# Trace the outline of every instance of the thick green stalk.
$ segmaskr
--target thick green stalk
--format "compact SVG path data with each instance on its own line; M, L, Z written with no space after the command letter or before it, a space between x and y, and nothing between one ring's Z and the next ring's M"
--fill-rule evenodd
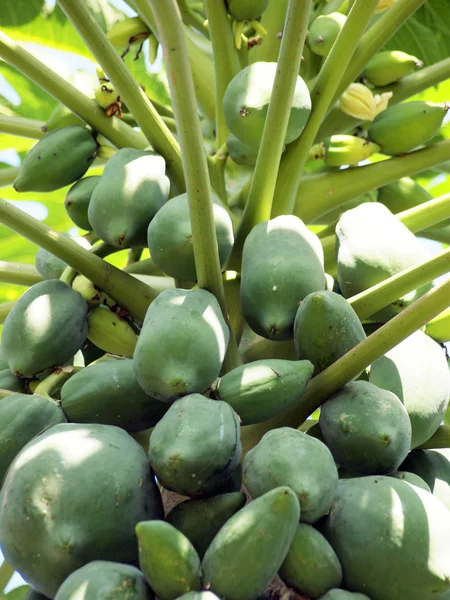
M243 215L237 231L236 238L228 265L229 269L239 271L242 258L242 252L245 240L250 231L256 224L270 219L273 197L276 186L281 157L283 150L301 58L306 37L311 1L299 0L289 0L283 36L281 44L277 70L264 127L263 134L255 168L251 181L249 193Z
M20 168L12 167L8 167L0 170L0 187L10 187L16 178Z
M430 439L425 442L425 443L418 447L418 449L429 449L450 448L450 425L445 424L440 426Z
M396 180L419 172L450 159L450 140L445 140L403 156L395 157L380 162L358 167L305 176L301 182L297 194L297 200L294 213L307 223L311 223L319 217L348 200L380 187Z
M0 222L20 235L55 255L89 279L132 315L137 321L142 322L145 316L148 306L157 294L154 290L137 279L115 267L89 251L81 247L74 241L49 227L3 199L0 199Z
M9 302L1 303L0 306L0 324L3 324L7 316L14 306L16 302L17 301L11 301Z
M338 37L320 72L311 94L312 108L310 116L306 126L300 137L288 146L284 154L279 173L272 209L272 217L285 214L291 214L294 208L296 192L302 177L304 166L308 158L309 152L325 115L329 108L338 86L355 51L358 41L366 28L379 0L356 0Z
M254 446L267 431L281 426L298 427L327 399L376 360L420 328L450 305L450 279L430 291L407 308L389 321L322 372L311 380L304 395L300 398L294 407L279 417L260 424L242 428L241 435L244 454Z
M71 366L71 367L58 368L39 383L34 391L34 395L40 395L48 398L52 398L52 394L57 386L59 387L73 375L81 370L84 367L75 367Z
M85 121L117 147L131 147L141 149L146 149L148 143L144 136L116 117L111 118L106 116L104 111L95 101L91 100L65 79L61 77L25 50L2 32L0 32L0 58L23 74Z
M125 102L142 131L153 148L165 158L168 170L177 188L180 192L184 191L184 177L179 146L175 138L163 121L151 102L139 85L102 30L85 3L78 0L58 0L58 3L83 39L95 58L117 90L121 98Z
M31 265L14 262L0 261L0 282L25 286L30 286L43 280L41 276L35 267Z
M14 116L6 116L0 114L0 132L22 137L36 139L41 139L44 135L42 128L45 122L27 118Z
M278 58L283 31L287 10L289 0L278 0L274 1L269 1L268 5L261 17L261 25L266 29L267 34L263 36L262 42L250 50L249 57L249 62L252 63L260 61L271 62L276 62Z
M231 26L223 0L205 0L204 4L208 20L208 24L214 56L215 82L216 126L216 133L217 147L220 148L226 141L229 131L225 121L224 113L222 107L224 94L228 85L231 80L240 70L240 65L234 42Z
M197 108L194 87L181 17L175 0L151 0L164 53L165 65L167 70L173 107L180 143L188 197L192 230L192 240L199 286L212 292L216 297L227 320L227 310L221 273L213 214L211 192L206 155L204 148ZM239 362L238 350L232 331L228 354L229 366Z

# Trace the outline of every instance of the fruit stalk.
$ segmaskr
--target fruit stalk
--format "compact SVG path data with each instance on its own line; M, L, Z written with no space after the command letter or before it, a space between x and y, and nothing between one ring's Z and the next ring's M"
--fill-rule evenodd
M235 241L228 265L230 269L239 271L242 258L242 251L245 239L255 224L269 219L287 128L291 110L292 102L306 36L309 16L312 1L290 0L288 7L276 74L256 164L252 178L248 198L240 224L237 231Z
M42 278L35 267L33 265L23 264L16 262L0 261L0 282L24 286L30 286L42 280Z
M249 63L261 61L270 62L276 62L278 58L287 8L288 4L288 0L278 0L275 2L269 2L268 6L261 16L260 22L267 32L262 43L253 48L249 56Z
M304 165L308 158L309 151L314 142L318 130L335 94L337 88L354 53L358 42L370 19L373 14L377 4L377 0L357 0L354 5L330 53L326 59L311 93L312 109L308 122L303 132L297 140L288 146L280 166L279 175L272 208L272 218L284 214L291 214L295 204L295 194L302 177Z
M42 138L44 134L41 128L44 126L44 122L28 118L13 116L0 115L0 131L7 134L34 139L38 139Z

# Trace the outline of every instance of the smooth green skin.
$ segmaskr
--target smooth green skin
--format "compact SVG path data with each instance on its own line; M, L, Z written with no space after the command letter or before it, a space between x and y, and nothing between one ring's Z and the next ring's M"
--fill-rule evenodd
M31 378L47 369L63 365L80 349L87 335L87 314L88 306L79 293L74 291L65 283L57 279L40 282L32 286L21 296L5 319L2 334L2 343L3 351L12 372L17 376Z
M256 498L281 485L290 487L298 497L301 507L301 521L308 523L314 523L328 512L335 494L338 480L337 469L331 453L325 445L317 439L298 430L287 427L283 427L268 432L264 435L259 443L246 455L243 466L244 476L244 482L252 498Z
M408 413L412 427L412 436L411 449L415 448L428 440L437 430L445 415L448 406L450 385L450 373L442 347L420 330L411 335L371 365L369 381L379 387L393 392L403 403Z
M184 594L194 590L200 592L202 588L200 577L200 558L188 538L167 522L156 520L138 523L136 527L136 533L139 545L139 564L147 581L155 593L159 600L174 600Z
M162 156L149 151L143 151L130 148L122 148L108 160L100 180L92 194L88 209L88 220L95 233L104 241L117 248L146 246L148 225L157 212L165 203L169 195L170 183L165 174L165 161Z
M150 600L152 595L141 571L135 567L117 562L101 561L99 560L91 562L72 573L63 583L55 596L55 600L75 600L82 590L82 598L100 600Z
M339 206L319 217L315 223L323 225L330 225L337 222L345 211L349 210L358 206L363 203L368 202L376 202L378 197L378 190L371 190L365 194L352 199L345 202Z
M88 209L91 197L94 190L97 185L101 180L101 176L88 176L78 181L71 187L67 193L64 204L67 213L74 223L83 230L90 231L92 228L89 222L88 215Z
M53 111L48 120L42 128L44 132L48 133L56 129L63 127L76 125L85 126L85 122L77 116L64 105L58 104Z
M429 487L430 491L450 510L450 449L438 449L434 450L416 450L410 453L402 464L401 469L422 478Z
M240 462L230 476L223 484L214 489L213 495L227 494L241 491L243 479L243 475L242 466Z
M259 148L250 146L244 143L231 133L226 140L227 149L230 157L237 165L255 167Z
M296 403L304 392L313 372L313 364L308 360L294 361L275 359L265 359L242 365L229 372L221 378L215 388L214 393L217 398L230 404L239 416L242 425L249 425L261 422L283 413Z
M180 596L179 600L218 600L217 596L211 592L209 592L205 591L201 592L192 591Z
M13 184L14 189L18 192L50 192L66 186L81 178L86 172L97 156L99 146L92 134L87 128L79 125L71 125L54 130L43 137L27 154L20 165L18 174Z
M316 235L311 232L298 217L290 215L279 217L256 225L247 237L244 244L241 277L240 299L244 318L253 331L265 338L277 341L291 339L293 335L293 326L299 302L312 292L326 289L326 280L323 268L323 257L322 248L317 246L320 242Z
M6 359L4 355L1 343L0 344L0 371L2 371L6 369L9 369L8 361Z
M340 167L346 165L354 166L376 153L380 152L380 147L367 139L358 137L348 134L342 135L334 135L325 139L323 143L324 151L324 161L326 166L331 167Z
M2 426L0 430L0 486L11 463L23 447L36 436L58 424L67 422L65 415L57 403L42 396L23 394L14 394L0 400L0 422Z
M254 62L243 69L231 80L225 92L223 100L223 107L225 119L230 132L246 145L258 149L261 142L264 127L277 69L277 63L271 62ZM292 103L290 115L284 143L289 144L300 136L308 120L311 110L311 101L309 91L303 79L298 75Z
M382 87L393 83L415 71L424 64L417 58L402 51L384 51L378 53L369 60L363 72L364 77L375 87Z
M308 42L310 49L317 55L325 57L329 54L334 44L346 21L346 16L340 13L334 12L327 15L322 15L316 18L312 23L309 29Z
M363 594L350 592L345 590L337 589L331 589L324 595L320 597L320 600L371 600L367 595Z
M447 111L446 106L423 101L413 101L390 106L379 114L368 128L368 138L379 145L383 153L391 156L405 154L424 144L438 133Z
M201 565L203 584L220 597L230 600L254 600L262 593L271 579L277 572L286 556L292 541L300 515L300 507L297 497L289 487L279 487L270 491L238 511L220 530L207 550Z
M224 359L229 340L229 329L225 322L219 305L214 295L204 289L188 290L176 288L164 290L150 305L133 355L133 361L136 377L140 386L149 394L162 401L172 402L179 397L187 394L205 392L218 376Z
M324 291L311 293L300 303L294 323L294 340L298 359L309 360L314 366L314 374L316 375L332 364L366 338L363 327L356 313L344 297L331 291Z
M444 505L431 494L417 487L391 477L371 476L340 481L336 498L325 521L323 532L337 554L343 568L345 588L366 594L373 600L430 600L450 587L449 541L450 537L450 513Z
M393 473L388 476L398 479L403 480L412 485L416 485L426 491L431 493L431 490L429 486L422 477L420 477L414 473L406 471L398 471Z
M108 306L104 304L99 304L90 310L87 320L88 330L87 335L88 339L105 352L125 357L132 358L138 337L127 317L121 315L113 310Z
M313 527L303 523L299 523L288 553L279 571L279 575L286 584L300 593L312 599L318 598L328 590L341 584L342 580L342 569L338 559L333 549L323 535Z
M139 558L135 535L135 526L139 521L162 518L163 512L161 498L144 451L123 429L105 425L60 424L53 427L27 444L13 462L6 476L0 495L0 543L6 559L37 591L53 598L61 584L73 571L94 560L106 560L135 564Z
M425 329L426 333L437 342L444 343L450 341L450 309L447 310L438 315L436 318L428 322Z
M26 380L18 378L13 374L9 368L4 369L0 370L0 389L5 389L10 391L19 392L25 392L27 387Z
M192 239L192 231L188 198L187 194L182 194L170 200L161 208L148 226L147 237L148 245L152 259L156 266L169 276L185 281L197 281L197 277ZM230 254L234 240L233 225L230 217L226 210L216 202L212 202L213 213L220 264L223 267Z
M268 6L269 0L224 0L229 14L237 21L251 21L259 18Z
M238 417L231 407L224 402L211 400L199 394L192 394L176 401L155 427L152 433L149 454L150 463L158 479L163 486L182 495L194 497L206 494L225 482L239 463L241 455L240 429Z
M368 474L383 474L395 471L406 457L411 447L411 424L406 409L396 395L365 381L355 381L347 384L321 406L319 424L327 445L339 465L355 473Z
M123 359L100 362L78 372L65 382L61 391L61 405L69 421L79 423L98 423L118 426L130 432L139 432L155 426L168 410L168 404L159 401L146 394L138 384L134 372L132 359Z
M47 280L54 279L59 279L68 265L66 263L43 248L39 248L36 253L35 258L35 265L37 270L42 277Z
M166 515L166 520L189 539L201 559L204 555L213 539L224 524L239 510L245 505L246 501L245 493L239 492L234 492L227 494L222 494L203 499L189 500L178 504Z

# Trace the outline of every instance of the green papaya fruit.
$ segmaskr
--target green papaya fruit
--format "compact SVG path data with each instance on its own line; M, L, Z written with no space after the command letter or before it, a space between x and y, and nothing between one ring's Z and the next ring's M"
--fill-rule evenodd
M43 248L39 248L35 257L35 266L41 276L46 280L53 279L59 279L68 265L62 260ZM68 237L84 248L88 250L91 248L91 244L84 238L79 236L72 237L65 233L61 234Z
M176 401L157 424L152 433L149 454L150 463L160 483L165 487L182 495L196 497L212 491L227 480L240 461L241 453L240 431L238 417L231 407L224 402L211 400L199 394L192 394Z
M277 572L286 556L292 541L300 515L300 509L297 497L289 487L277 487L258 498L237 512L220 530L213 540L204 557L201 565L204 586L219 596L232 600L254 600L262 593L271 579Z
M182 194L168 201L158 212L148 226L147 239L151 257L156 266L169 276L185 281L197 281L197 277L192 238L192 231L188 198L187 194ZM233 230L233 224L227 211L213 198L213 213L220 265L224 266L230 254L234 239Z
M324 524L323 532L337 554L343 569L345 587L349 590L366 594L373 600L430 600L449 588L450 584L450 513L442 503L431 494L417 487L395 478L382 476L371 476L339 481L336 497Z
M48 133L57 129L64 127L77 125L85 127L86 123L76 115L68 108L62 104L58 104L55 108L51 114L49 118L41 129L44 133Z
M293 326L299 302L312 292L325 289L326 281L323 266L323 251L319 240L298 217L286 215L258 224L251 231L244 242L240 294L243 316L250 327L261 336L274 340L285 340L293 337Z
M330 211L318 217L315 223L319 223L325 225L333 225L333 229L331 233L335 234L335 227L336 223L344 212L360 205L366 202L376 202L378 197L378 190L371 190L362 195L347 201L336 207Z
M266 433L255 447L246 454L243 466L245 484L252 498L258 497L270 490L281 485L288 485L298 497L301 508L301 521L308 523L314 523L328 512L334 497L338 480L337 469L331 453L327 447L320 441L298 430L287 427L282 427Z
M99 600L151 600L152 595L141 571L135 567L117 562L95 560L75 571L63 582L56 595L54 600L74 600L78 597L88 598Z
M49 600L48 597L43 595L36 591L31 588L30 588L25 596L24 600Z
M44 136L27 154L20 165L18 174L13 183L14 189L18 192L50 192L66 186L81 178L86 172L97 156L99 146L93 134L85 127L78 125L73 125L57 129Z
M225 0L228 13L232 16L232 18L238 21L250 21L258 19L267 8L269 0Z
M0 389L2 389L17 392L27 392L27 380L22 378L17 377L13 374L9 368L0 370Z
M441 313L436 317L427 323L425 329L426 334L430 336L434 341L441 343L446 343L450 341L450 308Z
M145 23L137 16L135 17L128 17L123 20L115 22L107 32L107 37L114 47L118 48L122 48L137 42L142 44L151 32Z
M89 222L88 213L89 204L94 190L100 181L102 176L89 176L79 180L68 190L64 204L66 211L72 221L80 228L86 231L90 231L92 228Z
M230 404L239 416L242 425L249 425L267 420L284 412L296 403L304 392L313 372L313 366L309 360L294 361L275 359L265 359L242 365L230 371L222 377L218 381L213 387L215 397Z
M100 304L104 299L105 301L106 296L103 292L88 279L84 276L80 274L77 274L72 283L72 289L80 293L80 294L87 303L91 305L96 305Z
M411 425L407 411L396 395L389 391L381 389L367 381L355 381L347 384L321 406L319 424L327 445L339 465L355 473L370 474L383 474L395 471L406 457L411 447Z
M403 403L408 413L412 428L412 437L411 448L415 448L428 440L436 432L446 413L449 401L450 375L444 351L438 344L421 331L417 331L396 346L371 365L369 376L369 381L379 387L393 392Z
M145 578L157 596L159 600L174 600L193 590L200 592L202 588L200 577L200 560L198 555L188 538L170 524L161 520L154 520L137 523L136 532L139 545L139 563Z
M20 297L5 319L2 335L2 349L12 372L19 377L31 378L56 366L64 365L81 347L87 335L87 304L80 295L63 282L55 279L34 284Z
M318 16L311 24L309 29L308 42L310 49L316 54L320 56L328 56L346 21L346 16L338 12L333 12L333 13Z
M134 372L132 359L125 359L100 362L81 370L64 383L61 392L61 405L69 421L79 423L98 423L118 426L130 432L139 432L155 426L168 410L168 404L158 401L146 394L138 384Z
M371 600L367 595L353 592L350 592L346 590L334 588L330 590L322 596L321 595L320 600Z
M259 148L247 145L232 134L229 134L226 143L229 156L236 164L243 166L255 167Z
M0 402L0 421L2 425L0 432L0 485L3 480L7 470L14 459L23 447L36 436L44 432L56 424L68 422L57 402L42 396L23 394L18 393L4 398Z
M299 305L294 323L294 340L298 358L311 361L314 367L315 376L332 364L366 338L363 327L356 313L344 297L332 291L319 291L308 295Z
M277 67L277 62L255 62L242 69L230 82L225 92L223 100L223 109L227 125L231 133L246 145L258 149L261 141L269 104L272 93ZM303 79L298 75L296 84L284 143L289 144L299 137L307 123L311 110L311 101L309 91Z
M152 219L168 198L170 183L165 174L166 163L163 157L153 152L126 148L122 148L108 160L100 180L93 192L88 207L88 220L95 233L104 241L117 248L146 246L148 225Z
M374 86L379 87L386 86L395 82L419 69L423 66L423 62L417 58L402 51L395 50L393 51L383 51L378 53L369 60L363 72L364 77Z
M148 464L147 456L139 444L121 428L104 425L59 424L33 439L22 449L9 468L0 495L0 544L6 560L35 590L52 598L65 579L74 571L94 560L106 560L134 564L139 560L134 528L139 521L162 518L163 512L160 494Z
M185 501L176 505L166 516L166 520L189 539L201 559L202 559L212 540L224 524L239 510L245 505L246 501L245 493L240 492L233 492L231 493L216 495L209 498L204 498Z
M340 585L342 581L342 569L338 559L333 549L323 535L313 527L303 523L299 523L287 555L279 571L279 575L284 582L300 594L312 599L318 598L330 589Z
M414 474L424 480L432 494L436 496L450 511L450 449L444 449L426 450L415 450L408 455L400 468L410 474Z
M127 319L122 317L108 306L102 304L94 307L90 312L87 319L87 324L88 328L87 335L88 339L98 347L106 352L132 358L138 337Z
M133 357L135 372L139 385L148 393L160 400L171 402L181 396L195 392L204 393L218 376L224 359L229 340L229 331L216 298L209 292L203 289L187 290L177 288L164 290L149 306Z
M242 488L243 478L242 466L240 462L230 475L224 482L224 483L215 488L212 495L228 494L236 492L240 492ZM208 497L207 493L204 497Z
M429 486L422 477L419 476L414 473L406 471L397 471L388 475L397 479L403 480L412 485L415 485L425 490L426 491L431 493L431 490Z
M326 165L330 167L340 167L346 165L355 165L368 158L372 155L380 151L380 147L366 138L345 134L338 134L325 139L322 145L323 151L323 159Z
M341 217L336 227L337 243L336 247L337 261L337 277L344 297L351 297L420 262L427 260L428 252L424 246L383 204L376 202L369 202L347 211ZM426 285L394 302L376 315L385 320L396 314L430 289L430 285Z
M392 155L399 155L407 153L424 144L438 133L448 109L447 105L421 101L410 101L390 106L379 114L368 128L368 135L369 139L379 145L383 154Z
M1 343L0 344L0 371L2 371L9 368L9 366L8 362L5 357L4 354Z
M217 596L211 592L205 591L198 592L194 591L192 591L187 593L180 596L179 600L219 600Z

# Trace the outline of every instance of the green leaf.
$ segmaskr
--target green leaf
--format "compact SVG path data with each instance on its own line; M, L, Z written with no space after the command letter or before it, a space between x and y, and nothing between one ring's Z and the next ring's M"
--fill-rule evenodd
M31 587L27 585L23 585L14 589L9 592L4 596L5 600L24 600L28 591Z
M14 109L15 115L42 120L46 120L49 116L57 103L52 97L35 84L7 64L3 63L0 66L0 73L5 79L7 83L11 85L18 94L20 98L20 104L17 106L12 106L10 102L3 96L3 104ZM0 91L0 102L2 98Z

